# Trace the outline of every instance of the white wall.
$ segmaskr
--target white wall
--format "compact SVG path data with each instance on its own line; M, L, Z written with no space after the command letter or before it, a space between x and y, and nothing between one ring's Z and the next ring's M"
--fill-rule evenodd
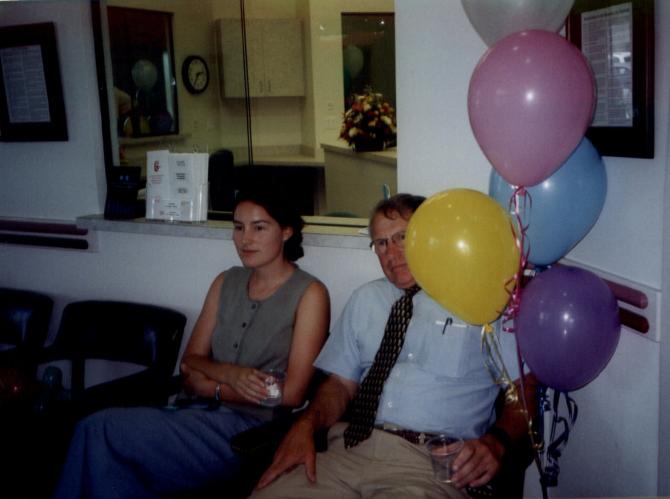
M26 287L47 293L57 299L51 328L53 335L63 306L70 301L83 298L100 299L123 299L164 305L175 308L188 316L187 337L194 324L211 281L221 271L233 265L240 265L231 241L183 238L100 232L97 243L99 251L93 252L0 245L0 286ZM298 262L301 267L319 277L330 290L333 317L337 317L353 289L364 282L382 276L372 251L363 250L305 247L305 257Z
M0 26L46 22L55 22L69 140L65 142L44 142L28 144L0 142L0 216L35 217L68 220L85 213L101 212L104 205L105 188L98 94L92 32L87 28L90 24L89 8L79 0L75 2L0 2Z
M472 27L458 1L428 0L397 0L396 8L398 112L399 116L398 181L400 189L427 194L454 187L470 187L486 192L490 167L476 142L469 126L467 110L467 90L470 77L486 46ZM659 464L659 397L668 398L667 388L661 393L660 377L661 360L659 343L624 330L616 355L600 377L585 388L573 394L580 408L580 415L562 459L559 486L550 492L552 496L597 496L656 495L657 481L668 475L668 456ZM669 65L659 62L668 60L670 4L656 1L656 89L655 160L604 157L608 176L608 193L603 212L594 229L568 256L574 260L658 290L661 286L664 193L668 134L668 96L670 92ZM527 485L528 495L540 496L537 475L529 471ZM667 479L664 491L668 493Z
M467 120L466 97L469 78L485 48L456 0L396 0L398 114L399 118L399 190L428 194L450 187L486 188L489 168L473 137ZM668 408L667 375L670 370L666 345L624 331L615 357L600 377L584 389L574 393L581 413L563 456L558 488L549 492L554 497L651 495L670 493L668 481L668 411L659 412L659 406ZM0 2L0 25L52 20L57 24L70 141L61 143L0 144L0 215L68 219L102 210L102 147L88 4L82 1L22 2ZM64 301L86 297L117 297L165 304L186 312L191 327L213 274L236 261L230 242L101 233L97 253L0 245L0 284L42 290L58 297L57 315ZM652 160L605 158L609 180L606 206L595 228L569 257L663 292L670 281L670 266L663 256L664 194L668 187L666 176L670 82L668 59L670 4L656 1L656 157ZM339 313L350 291L360 283L380 274L370 251L309 247L302 266L320 276L332 291L334 317ZM527 482L528 495L538 497L537 476L530 470ZM663 318L670 319L667 305L663 307Z

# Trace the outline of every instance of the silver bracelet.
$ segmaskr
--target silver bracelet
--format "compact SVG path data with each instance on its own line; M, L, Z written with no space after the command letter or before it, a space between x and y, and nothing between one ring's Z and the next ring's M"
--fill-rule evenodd
M215 395L214 397L217 402L220 401L221 401L221 384L217 383L216 387L215 388Z

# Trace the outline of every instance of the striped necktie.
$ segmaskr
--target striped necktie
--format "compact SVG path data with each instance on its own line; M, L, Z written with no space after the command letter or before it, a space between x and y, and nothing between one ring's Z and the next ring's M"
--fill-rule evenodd
M405 290L405 294L393 304L385 329L384 335L372 365L351 403L351 421L344 433L345 448L350 448L367 439L372 432L376 416L379 401L385 381L394 365L403 346L407 328L412 316L413 308L412 298L421 288L416 285Z

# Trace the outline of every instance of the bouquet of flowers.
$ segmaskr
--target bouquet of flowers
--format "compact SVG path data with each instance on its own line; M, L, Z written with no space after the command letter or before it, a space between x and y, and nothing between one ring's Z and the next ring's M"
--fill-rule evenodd
M344 120L340 132L339 138L347 141L349 145L359 148L361 144L377 144L381 150L384 146L395 143L396 135L396 129L395 110L388 102L384 100L382 94L368 90L365 94L354 96L351 108L344 113Z

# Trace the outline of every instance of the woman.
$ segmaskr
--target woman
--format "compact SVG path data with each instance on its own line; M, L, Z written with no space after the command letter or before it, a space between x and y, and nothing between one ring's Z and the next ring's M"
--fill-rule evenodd
M329 298L325 286L293 263L302 256L302 219L277 198L269 194L257 192L238 196L234 212L234 244L244 267L233 267L218 275L212 283L180 364L186 392L200 399L205 398L221 403L173 410L152 408L108 409L91 416L77 426L56 492L55 498L127 498L158 497L207 485L234 475L238 468L238 460L230 445L231 436L272 418L274 410L261 404L268 395L266 370L278 368L287 372L281 405L296 406L302 404L313 370L312 363L325 340L329 323Z

